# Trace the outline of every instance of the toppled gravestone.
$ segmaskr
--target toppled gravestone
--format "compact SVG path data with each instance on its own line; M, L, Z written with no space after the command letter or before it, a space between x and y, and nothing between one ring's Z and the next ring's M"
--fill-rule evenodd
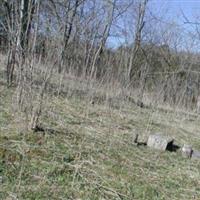
M154 134L156 135L150 135L147 142L147 147L148 145L151 149L152 148L164 151L167 150L167 149L172 147L173 145L174 140L170 137L166 136L163 136L159 134Z
M192 159L200 159L200 151L194 150L192 154Z
M191 145L188 145L184 144L181 150L182 152L182 156L186 158L199 159L200 161L200 151L194 150L193 149Z
M181 147L174 144L174 139L168 136L164 136L158 133L149 136L147 140L146 136L142 138L140 134L133 134L133 144L137 146L144 145L146 145L151 148L160 150L164 151L167 150L172 151L176 151ZM188 158L196 159L200 160L200 151L194 150L193 149L191 145L186 144L185 143L181 149L181 152L183 157Z

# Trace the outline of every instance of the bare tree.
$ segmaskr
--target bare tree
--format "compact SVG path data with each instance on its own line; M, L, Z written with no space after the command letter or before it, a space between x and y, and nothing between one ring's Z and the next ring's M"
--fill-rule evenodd
M98 68L97 67L96 65L100 58L102 54L105 47L105 45L109 35L113 20L116 3L116 0L112 0L112 1L109 0L105 2L105 6L107 7L107 16L103 31L102 37L100 42L99 47L98 47L93 60L90 74L90 78L92 78L96 77Z
M134 41L131 54L129 63L128 68L128 77L129 83L133 77L134 73L135 73L134 70L135 60L138 52L141 47L142 31L145 25L145 14L148 1L149 0L142 0L144 1L140 1L138 6L136 24L135 30Z

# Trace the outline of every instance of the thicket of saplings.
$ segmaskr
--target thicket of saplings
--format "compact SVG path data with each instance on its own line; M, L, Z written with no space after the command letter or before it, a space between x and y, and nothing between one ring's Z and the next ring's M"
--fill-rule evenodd
M95 104L94 97L105 100L114 101L118 99L118 105L124 100L131 101L142 107L147 103L155 106L161 104L196 110L199 93L200 79L198 70L199 66L198 61L199 55L191 52L182 51L178 51L167 45L155 44L152 42L143 42L142 38L145 25L145 17L147 8L148 0L136 2L134 1L125 8L119 4L117 0L100 2L83 0L67 1L34 1L22 0L18 2L11 2L3 1L0 5L1 11L1 36L0 38L1 50L7 59L5 64L8 86L15 86L16 90L16 102L20 110L24 112L31 129L36 129L45 106L45 102L48 98L48 93L51 92L55 95L85 93ZM135 10L136 16L135 39L130 43L122 45L114 49L108 48L107 41L111 32L111 27L116 19L130 8ZM74 80L73 84L69 84L72 78ZM88 9L90 5L92 9ZM115 13L120 10L118 14ZM77 92L70 92L73 90Z

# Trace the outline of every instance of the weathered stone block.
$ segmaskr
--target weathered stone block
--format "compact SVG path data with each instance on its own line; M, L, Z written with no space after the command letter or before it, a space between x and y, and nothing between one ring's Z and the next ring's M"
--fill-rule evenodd
M173 145L173 141L174 141L171 137L165 136L163 136L159 134L154 134L156 135L150 135L147 142L147 146L151 147L152 148L165 151L166 149L167 151L167 147L171 145L171 146Z
M191 158L192 154L193 154L193 150L191 145L184 144L181 150L182 154L183 157L187 158Z
M199 159L200 161L200 151L194 150L192 154L192 159Z

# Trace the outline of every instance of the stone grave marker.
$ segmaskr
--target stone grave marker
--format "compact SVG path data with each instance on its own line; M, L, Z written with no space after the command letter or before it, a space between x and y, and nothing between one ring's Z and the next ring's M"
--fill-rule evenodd
M167 150L168 147L173 145L173 141L174 141L171 137L165 136L158 134L154 134L156 135L150 135L147 142L147 147L148 145L151 149L152 148L164 151Z
M194 150L192 154L192 159L200 159L200 151Z

